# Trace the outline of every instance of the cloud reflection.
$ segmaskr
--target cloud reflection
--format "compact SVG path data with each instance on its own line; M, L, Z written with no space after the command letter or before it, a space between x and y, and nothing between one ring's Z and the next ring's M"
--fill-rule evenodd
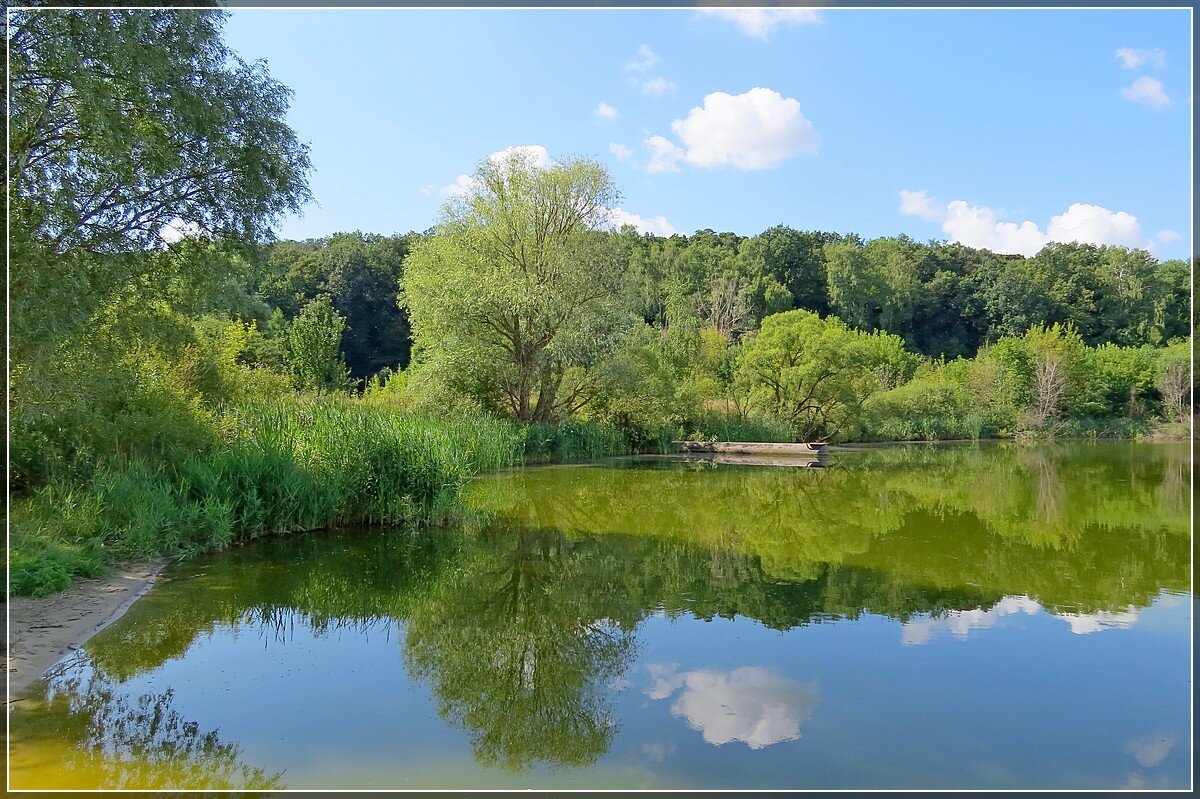
M947 631L960 640L965 640L972 631L990 628L995 625L1004 617L1022 613L1032 616L1045 610L1039 602L1027 596L1006 596L988 610L978 608L964 611L952 610L941 615L920 617L903 623L901 640L903 645L921 645L931 641L940 631ZM1108 630L1131 628L1139 619L1139 609L1131 605L1124 611L1099 611L1092 613L1050 613L1050 615L1067 623L1072 633L1082 635Z
M703 669L680 672L675 664L649 664L651 684L645 693L654 700L665 699L681 690L670 709L673 715L685 717L691 726L702 733L704 740L715 746L739 740L754 749L800 738L800 728L821 698L816 684L787 679L763 667L740 667L728 671Z
M1169 735L1152 735L1141 739L1128 741L1124 748L1126 753L1132 755L1144 768L1152 768L1163 761L1175 743L1174 737Z

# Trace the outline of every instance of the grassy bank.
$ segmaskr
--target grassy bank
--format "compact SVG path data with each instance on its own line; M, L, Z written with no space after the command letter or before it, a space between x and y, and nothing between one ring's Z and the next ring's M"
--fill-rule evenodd
M454 517L459 489L467 478L480 471L525 463L571 460L629 453L631 444L613 428L580 422L525 427L483 415L431 418L343 399L246 405L223 416L221 442L205 451L176 458L115 460L98 464L88 481L59 477L13 501L10 562L12 592L23 595L43 595L65 587L73 577L99 575L113 560L187 555L224 548L264 535L292 533L343 524L439 524Z

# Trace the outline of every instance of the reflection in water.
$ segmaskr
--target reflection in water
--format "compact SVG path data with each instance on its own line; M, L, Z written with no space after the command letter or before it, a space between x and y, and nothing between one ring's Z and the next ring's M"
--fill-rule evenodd
M679 672L675 664L649 664L651 683L645 694L655 700L665 699L683 689L671 707L672 715L685 717L691 726L702 733L705 741L717 746L739 740L754 750L799 738L801 726L819 700L819 691L815 685L781 677L772 670L760 667L741 667L726 671L704 669Z
M949 631L957 640L965 640L972 631L986 629L994 626L1004 617L1018 614L1035 615L1042 610L1041 604L1027 596L1007 596L988 609L976 608L969 610L949 610L938 616L924 617L912 619L903 624L902 643L906 645L918 645L927 643L934 638L939 631ZM1129 605L1124 611L1114 611L1101 610L1090 613L1050 613L1050 615L1067 623L1071 632L1079 636L1109 630L1131 628L1138 620L1140 611L1135 605ZM1163 598L1169 606L1173 598L1165 594Z
M1174 737L1170 735L1152 735L1141 739L1128 741L1125 746L1125 751L1134 757L1139 764L1146 768L1152 768L1160 764L1165 758L1175 743Z
M48 681L45 693L46 708L28 720L19 739L27 752L39 752L51 762L33 763L34 768L52 767L57 773L57 787L116 790L144 789L159 790L176 788L221 791L240 789L256 791L282 789L282 772L273 773L242 763L240 746L221 740L217 730L203 731L197 723L185 719L173 708L174 692L128 694L92 666L87 657L76 655ZM14 756L19 759L23 751L18 747Z
M522 774L545 766L578 769L597 765L625 732L621 696L645 672L631 668L644 649L646 620L736 619L784 632L884 617L888 644L922 644L944 631L956 637L1045 611L1065 621L1064 635L1131 626L1160 593L1189 589L1187 448L1118 446L903 448L838 455L823 471L644 461L517 470L480 477L469 489L470 521L452 528L424 531L345 531L269 541L178 567L121 620L86 644L87 654L13 712L14 787L278 787L282 769L247 767L245 749L176 712L174 688L144 696L135 685L216 645L248 640L276 659L293 657L295 639L370 638L400 659L412 684L428 692L443 724L464 734L476 763ZM774 752L838 709L830 686L786 676L787 659L762 660L749 651L743 664L672 664L679 656L652 661L649 688L628 692L662 701L719 752ZM667 729L638 744L641 762L666 766L689 743ZM1126 749L1145 769L1167 757L1173 737L1131 740ZM312 732L339 755L336 725ZM277 737L304 735L306 731L278 730ZM714 637L727 627L704 625ZM937 651L907 648L909 656Z
M611 598L606 591L612 570L599 551L580 548L558 534L523 531L512 534L480 537L446 576L430 585L410 617L405 650L407 665L414 677L432 684L441 716L468 732L477 760L516 771L541 760L569 766L589 765L607 750L615 725L604 688L607 681L621 676L634 653L634 638L606 615Z
M971 631L992 627L1003 617L1021 613L1034 615L1041 611L1041 605L1027 596L1003 598L989 609L977 608L965 611L950 610L937 617L926 617L909 620L903 624L902 643L906 645L918 645L928 643L939 630L947 630L956 638L960 640L966 639Z

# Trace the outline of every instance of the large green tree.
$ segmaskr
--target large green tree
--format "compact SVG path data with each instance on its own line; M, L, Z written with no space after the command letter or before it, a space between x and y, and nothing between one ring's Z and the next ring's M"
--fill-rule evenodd
M516 149L482 162L466 195L447 204L434 235L416 244L406 263L402 301L410 314L415 350L423 369L475 397L482 405L507 412L524 421L545 422L581 409L597 387L601 370L593 368L610 355L632 320L627 254L616 246L617 239L599 229L607 224L617 191L601 165L583 158L544 166L528 150Z
M28 466L33 460L87 466L114 454L157 454L172 442L194 449L206 442L207 415L219 398L206 393L214 363L190 323L203 314L254 316L263 311L244 289L254 244L270 238L270 225L307 201L308 151L285 121L291 91L269 76L263 63L244 63L221 39L224 14L213 9L29 9L13 11L7 33L10 59L9 131L12 357L11 403L14 451L22 454L16 482L45 474Z
M308 151L285 121L291 91L268 74L264 62L245 63L220 38L225 15L217 10L145 9L20 10L13 13L8 36L11 61L9 161L13 232L12 283L14 327L28 343L84 323L114 289L155 277L151 263L122 255L159 248L167 240L189 235L244 242L266 239L271 224L284 212L298 209L307 199Z
M750 394L752 403L765 411L790 422L798 436L809 440L834 436L851 420L863 401L875 391L894 387L912 377L918 359L905 350L902 340L892 334L857 332L835 317L823 318L812 312L795 310L766 317L759 333L745 345L737 366L737 380Z

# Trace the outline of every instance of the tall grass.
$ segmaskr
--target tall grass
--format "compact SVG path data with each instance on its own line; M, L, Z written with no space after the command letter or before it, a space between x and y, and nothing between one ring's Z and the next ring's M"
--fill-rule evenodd
M735 414L712 411L701 414L689 422L681 431L681 437L690 440L705 440L755 442L790 442L795 440L794 433L786 421L769 416L743 416Z
M629 439L617 429L600 423L568 420L558 425L534 424L524 427L523 456L524 463L561 462L629 454L634 448Z
M345 400L279 402L239 407L224 416L221 446L174 460L101 463L86 484L57 478L14 505L11 569L13 593L42 595L66 586L72 576L98 574L111 559L185 555L226 547L255 537L346 524L397 525L439 523L453 517L460 486L476 472L534 461L592 456L623 451L610 428L576 424L532 429L481 415L438 419Z

